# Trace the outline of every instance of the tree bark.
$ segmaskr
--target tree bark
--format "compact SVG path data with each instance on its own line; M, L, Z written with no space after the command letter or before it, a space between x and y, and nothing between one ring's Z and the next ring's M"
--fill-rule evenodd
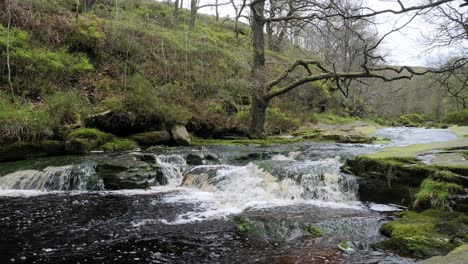
M197 0L191 0L191 7L190 11L191 15L190 16L190 20L189 29L191 29L192 30L195 26L197 14Z
M249 135L252 138L259 138L263 137L266 109L269 101L266 97L267 90L266 88L265 65L264 29L265 24L264 17L264 12L265 0L261 0L251 6L252 17L251 22L253 46L252 87L251 94L252 99L251 120Z
M176 18L178 17L179 5L179 0L175 0L174 7L174 17Z

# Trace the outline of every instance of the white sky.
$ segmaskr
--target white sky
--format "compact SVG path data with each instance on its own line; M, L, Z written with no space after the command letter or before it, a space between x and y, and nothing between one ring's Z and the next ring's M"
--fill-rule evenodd
M430 35L433 27L430 23L422 18L418 18L413 21L405 28L399 32L393 33L387 37L381 46L384 51L390 52L386 58L388 64L395 65L420 66L429 66L442 57L456 54L457 50L444 48L427 52L427 46L423 45L423 40L422 36ZM377 30L380 36L391 30L394 24L400 25L409 19L409 15L402 15L398 16L392 15L386 15L377 17ZM399 6L396 0L367 0L369 6L376 10L391 9L398 10ZM231 5L220 7L220 13L221 17L229 16L234 17L234 12ZM405 6L411 6L421 2L421 0L402 0ZM207 14L215 14L214 8L208 7L200 10L199 12ZM190 0L184 0L184 8L190 9ZM212 0L201 0L202 4L215 2ZM219 3L224 3L230 0L219 0Z

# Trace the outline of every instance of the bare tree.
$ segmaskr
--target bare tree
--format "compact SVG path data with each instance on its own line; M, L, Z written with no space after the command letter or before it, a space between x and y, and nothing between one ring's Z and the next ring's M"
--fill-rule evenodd
M445 73L431 76L432 78L436 84L437 84L446 92L448 96L454 100L455 104L455 110L463 109L468 107L468 67L464 66Z
M263 137L266 110L271 99L286 93L306 83L322 80L329 80L333 81L340 80L374 78L380 79L386 82L403 79L410 79L415 75L421 75L431 72L441 72L445 70L429 69L419 72L409 67L375 67L369 62L382 60L382 56L377 56L371 53L376 49L386 36L402 28L396 28L386 34L375 43L369 43L362 53L362 62L359 71L339 71L328 66L318 60L298 60L288 67L283 73L272 80L267 82L265 67L265 25L269 23L281 22L294 23L299 26L321 23L333 24L331 18L338 18L344 20L367 20L380 14L401 14L413 12L417 16L422 9L427 12L431 9L453 1L447 0L431 1L408 7L398 0L400 9L388 9L376 11L367 7L353 8L349 9L339 1L321 1L289 0L288 5L295 12L284 11L286 15L270 17L266 8L266 0L253 0L250 5L251 15L250 21L252 32L253 55L251 97L252 97L251 122L249 134L254 138ZM397 76L390 77L384 72L393 72ZM457 65L463 64L467 61L463 59L457 61ZM292 73L300 73L295 75Z
M218 3L218 0L215 0L215 3L200 5L200 0L191 0L190 11L190 17L189 28L192 29L195 27L197 16L198 11L203 8L210 7L216 7L216 12L218 12L218 9L219 6L228 5L230 4L230 2L220 3ZM220 15L217 13L218 17Z

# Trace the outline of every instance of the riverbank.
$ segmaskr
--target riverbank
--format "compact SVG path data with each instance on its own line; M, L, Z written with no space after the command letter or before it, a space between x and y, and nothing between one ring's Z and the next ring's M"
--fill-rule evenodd
M360 177L360 199L376 202L390 202L404 205L413 210L400 214L401 218L384 225L381 231L390 238L377 244L378 248L393 250L402 254L407 254L423 258L435 255L446 254L456 247L468 242L468 219L466 214L468 209L468 127L450 127L452 131L458 135L457 139L451 141L414 145L402 147L391 147L382 149L374 153L361 155L347 161L342 170L352 173Z

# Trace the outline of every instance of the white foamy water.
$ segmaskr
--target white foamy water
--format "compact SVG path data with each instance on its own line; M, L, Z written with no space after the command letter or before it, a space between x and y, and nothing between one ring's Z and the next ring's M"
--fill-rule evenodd
M342 161L339 156L341 149L337 148L336 153L332 153L331 157L304 156L297 150L275 155L269 160L260 160L244 165L232 165L228 164L214 165L188 166L182 154L152 155L152 165L162 173L167 183L163 186L154 186L147 190L140 189L132 190L102 191L101 183L96 182L95 164L87 163L46 168L41 170L27 170L17 171L0 177L0 196L25 196L44 195L54 193L81 193L89 190L90 183L95 186L101 195L115 194L120 195L151 195L162 194L162 200L156 202L170 203L191 204L192 211L183 213L171 219L145 219L132 223L136 227L157 222L169 224L181 224L210 219L218 219L246 211L277 206L308 204L322 207L359 209L381 211L397 210L393 207L379 205L363 206L357 199L358 186L354 177L340 172ZM391 128L381 130L376 134L393 139L393 145L401 145L450 140L457 137L448 130L434 130L407 128Z
M91 176L95 174L94 164L83 163L78 165L71 165L55 167L47 167L42 170L24 170L11 173L0 177L0 190L27 190L50 191L60 191L79 190L83 191L87 190L90 183ZM94 188L99 189L103 189L102 182L96 181L93 185Z

